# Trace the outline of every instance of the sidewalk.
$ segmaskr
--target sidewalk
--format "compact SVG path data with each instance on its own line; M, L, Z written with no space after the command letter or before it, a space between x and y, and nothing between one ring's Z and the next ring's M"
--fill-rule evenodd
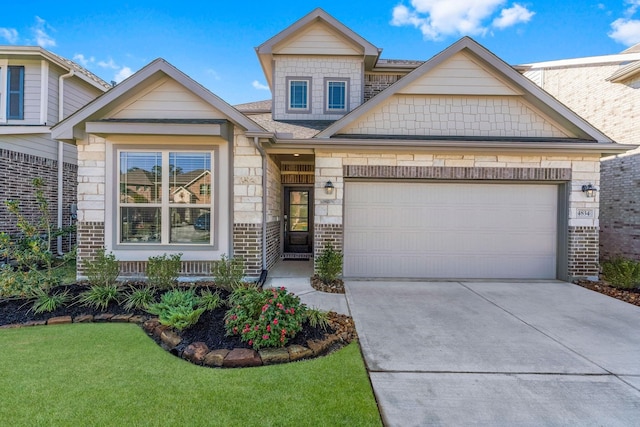
M300 297L301 301L311 308L316 308L327 311L334 311L341 314L351 315L344 294L332 294L318 291L312 288L310 284L310 278L313 274L313 260L281 260L270 270L264 287L285 287L289 291Z

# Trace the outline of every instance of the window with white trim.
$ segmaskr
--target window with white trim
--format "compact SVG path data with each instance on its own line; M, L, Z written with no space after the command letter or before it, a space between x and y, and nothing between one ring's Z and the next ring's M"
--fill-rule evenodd
M346 111L346 101L347 81L340 81L326 80L326 109L328 112L335 111Z
M118 171L119 169L118 186L119 192L117 213L119 233L119 243L128 245L175 244L211 245L213 241L213 201L211 192L212 180L212 160L214 153L209 151L127 150L118 150ZM204 195L200 189L204 188L210 189Z
M25 71L24 66L7 66L7 110L6 115L7 119L18 120L24 120L24 73Z
M309 91L310 81L305 79L290 79L289 82L289 101L288 106L290 110L309 110Z

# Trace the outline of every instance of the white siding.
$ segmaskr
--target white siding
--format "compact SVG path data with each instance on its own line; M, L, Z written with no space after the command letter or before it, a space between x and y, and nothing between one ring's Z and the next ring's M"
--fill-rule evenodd
M42 124L40 122L41 74L41 62L32 60L9 60L9 66L24 66L25 70L24 83L24 120L8 120L7 124L32 125Z
M274 46L273 53L276 54L327 55L363 55L363 48L348 40L334 31L326 23L318 22L304 29L301 33L288 39L282 45Z
M172 79L167 78L157 85L150 91L137 98L111 116L113 118L129 119L136 118L169 119L222 119L227 117L222 113L213 107Z
M60 69L57 67L50 66L49 71L49 85L48 102L48 106L47 125L55 125L58 121L58 91L59 93L58 79L61 74Z
M442 94L465 95L518 95L523 94L514 89L485 69L467 54L460 52L424 75L416 81L399 90L398 93L409 94Z
M101 91L76 77L65 79L64 84L64 118L65 118L72 114L97 97L102 93Z
M4 135L0 136L0 148L57 161L58 155L58 142L51 139L48 134L25 134L23 135ZM75 146L70 144L64 144L64 163L77 164L77 151Z

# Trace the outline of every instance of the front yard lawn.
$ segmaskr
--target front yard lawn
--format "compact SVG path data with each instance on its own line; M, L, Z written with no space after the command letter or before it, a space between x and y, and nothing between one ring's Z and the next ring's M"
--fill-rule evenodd
M3 424L15 426L103 425L158 426L162 425L223 426L316 426L320 425L377 426L382 425L358 345L354 343L329 356L307 361L265 367L223 370L198 367L182 360L161 349L135 324L77 324L2 330L0 336L0 418Z

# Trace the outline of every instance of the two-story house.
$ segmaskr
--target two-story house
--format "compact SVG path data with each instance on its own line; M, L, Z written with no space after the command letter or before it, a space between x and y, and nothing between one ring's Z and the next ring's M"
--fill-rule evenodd
M0 231L17 234L16 220L3 203L9 199L20 200L22 211L28 218L37 211L32 180L37 177L45 179L44 190L51 210L50 215L54 225L61 227L71 225L71 207L75 206L77 190L77 151L74 145L54 140L51 136L51 127L109 89L110 85L76 64L39 47L27 46L0 46ZM62 245L58 244L58 250L62 250ZM63 245L68 248L66 240Z
M272 93L272 100L233 107L162 59L157 59L53 128L53 138L77 144L79 169L78 202L79 277L101 247L115 254L125 275L143 274L149 255L182 253L182 275L208 275L210 262L224 255L244 257L248 276L256 276L283 257L313 257L328 243L344 252L344 277L409 278L559 278L590 277L598 275L598 201L588 189L600 185L599 158L625 150L474 40L465 37L426 61L383 60L378 48L318 8L255 48ZM193 187L186 175L207 178Z
M640 43L618 54L534 63L516 67L527 77L621 144L640 145L640 59ZM640 150L635 149L621 155L604 158L601 163L600 214L600 242L601 258L608 259L620 256L640 260Z

